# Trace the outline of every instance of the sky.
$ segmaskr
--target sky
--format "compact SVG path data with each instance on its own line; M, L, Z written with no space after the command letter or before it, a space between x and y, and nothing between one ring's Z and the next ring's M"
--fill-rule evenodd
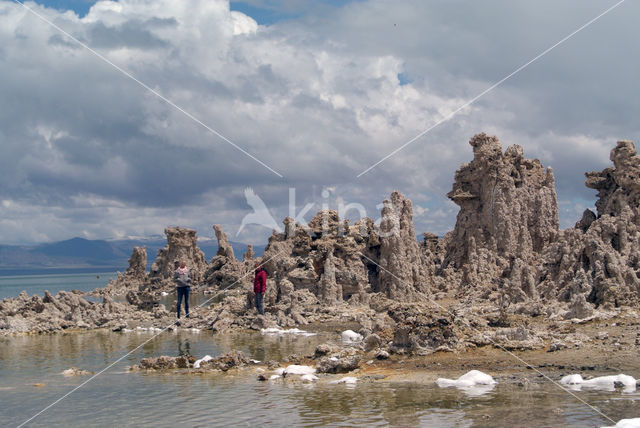
M558 45L565 38L618 2L595 0L536 1L490 0L349 1L251 0L230 3L222 0L139 0L101 1L69 0L26 2L0 1L0 244L28 244L73 238L104 239L157 236L169 225L196 228L201 238L213 238L212 224L221 224L233 241L260 244L271 234L271 227L241 223L253 210L244 195L249 187L278 223L290 213L291 195L295 192L294 214L313 204L302 218L308 222L319 208L359 204L373 220L379 217L381 202L397 189L413 201L416 232L445 233L453 228L459 208L444 196L451 189L456 169L473 158L468 140L479 131L498 136L505 149L514 143L523 146L526 157L537 158L555 171L561 227L571 227L595 201L595 191L584 187L584 172L610 167L609 153L618 139L640 140L640 57L638 53L640 2L626 0ZM553 48L491 90L485 91L557 43ZM422 136L387 158L391 153L428 129ZM359 212L350 210L349 217L356 220Z

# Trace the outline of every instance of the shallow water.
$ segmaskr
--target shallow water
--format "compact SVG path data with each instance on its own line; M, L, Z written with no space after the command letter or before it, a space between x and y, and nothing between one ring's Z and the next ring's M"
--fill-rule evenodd
M257 425L288 426L332 425L337 426L438 426L446 427L491 426L600 426L609 422L564 392L549 384L532 384L526 389L502 381L491 391L477 397L453 388L442 389L433 384L359 382L356 386L319 384L305 385L289 381L259 382L251 371L244 375L224 374L190 375L126 372L125 367L147 356L190 354L200 357L237 349L257 360L280 359L293 353L310 354L318 343L339 339L336 333L321 333L317 336L271 337L253 333L218 335L180 331L162 333L140 349L33 420L28 426L68 425L73 426L174 426L178 424L189 426L253 426ZM0 415L3 426L17 426L86 380L90 376L64 377L60 372L73 366L97 372L151 337L151 333L86 332L0 339ZM581 391L576 394L616 420L638 416L640 393Z

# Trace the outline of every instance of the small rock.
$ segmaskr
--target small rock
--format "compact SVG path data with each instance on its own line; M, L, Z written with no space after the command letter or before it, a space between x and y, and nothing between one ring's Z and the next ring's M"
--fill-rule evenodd
M376 358L379 360L385 360L389 358L390 356L389 352L383 349L379 349L375 354L375 358Z
M372 350L379 347L382 343L381 339L377 334L373 333L366 336L364 340L365 350L368 351Z
M280 363L277 361L271 360L267 362L267 367L272 370L276 368L280 367Z
M551 343L548 351L546 352L554 352L558 351L562 349L566 349L568 347L567 346L564 342L558 341L556 341Z
M317 346L314 353L314 358L318 358L338 351L338 347L334 345L332 345L328 343L324 343Z

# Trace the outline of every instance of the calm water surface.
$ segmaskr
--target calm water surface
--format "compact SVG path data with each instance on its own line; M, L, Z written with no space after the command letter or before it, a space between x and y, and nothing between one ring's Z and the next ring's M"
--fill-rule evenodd
M356 386L270 382L258 382L254 374L179 375L174 374L126 372L125 368L146 356L175 355L188 352L199 357L237 349L258 360L279 359L292 353L310 354L318 343L333 339L336 334L324 333L309 337L264 337L257 333L217 335L181 331L163 333L127 358L35 419L29 426L177 426L292 426L330 425L335 426L421 426L456 427L483 426L601 426L607 422L567 394L549 385L533 385L527 390L501 382L490 392L476 398L455 389L441 389L436 386L407 383L388 384L359 382ZM90 377L63 377L60 372L73 366L97 372L153 335L146 333L86 332L0 339L0 416L3 426L17 426ZM616 419L638 415L640 394L634 393L581 391L579 396Z
M57 294L60 290L65 290L69 291L76 289L85 292L90 291L96 288L105 286L111 279L116 277L115 272L103 272L100 273L62 274L40 275L0 276L0 299L11 297L16 297L21 291L25 290L29 295L36 294L43 296L46 289L53 295Z

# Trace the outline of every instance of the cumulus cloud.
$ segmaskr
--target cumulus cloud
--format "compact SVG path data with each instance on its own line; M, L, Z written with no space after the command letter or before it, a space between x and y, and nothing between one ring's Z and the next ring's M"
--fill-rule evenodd
M168 223L194 227L207 237L212 223L222 223L233 235L250 209L241 190L250 185L279 219L288 214L289 187L296 188L299 208L308 202L336 204L338 200L361 203L375 219L380 201L396 188L417 202L416 231L445 232L453 226L457 209L443 196L450 188L455 170L472 156L467 140L481 130L499 135L504 145L521 144L527 155L554 167L566 225L575 222L576 211L595 197L583 184L583 172L607 166L609 150L618 138L638 138L637 71L640 67L634 44L640 30L633 20L640 6L628 1L478 101L358 179L356 175L612 4L593 1L517 3L495 0L484 2L359 1L337 8L313 8L302 2L268 2L270 8L281 9L290 18L264 27L251 17L230 9L228 1L130 0L96 2L84 17L27 3L30 7L284 176L277 176L12 1L0 1L0 94L0 144L5 154L0 158L0 234L5 242L45 241L80 236L99 238L160 233ZM263 242L270 230L252 226L239 239ZM328 202L320 195L324 187L334 187Z

